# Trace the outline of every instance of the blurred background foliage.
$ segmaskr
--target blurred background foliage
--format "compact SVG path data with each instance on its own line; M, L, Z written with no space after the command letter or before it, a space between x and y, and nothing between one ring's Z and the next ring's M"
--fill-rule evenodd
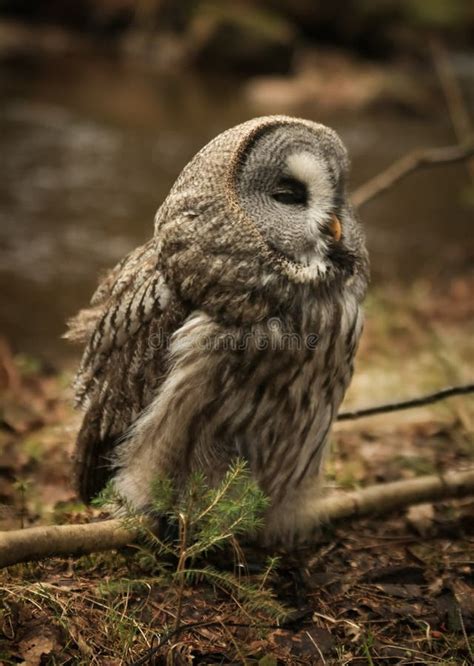
M465 0L197 0L0 0L0 144L3 172L0 182L0 329L14 348L55 360L72 352L60 339L65 320L88 301L98 274L151 235L153 216L182 167L200 147L219 132L253 116L278 112L308 117L335 127L347 144L352 157L351 186L352 190L397 158L415 148L448 145L460 140L453 114L452 87L458 91L457 108L464 115L467 134L474 102L474 2ZM421 291L449 287L452 280L464 280L473 258L472 235L473 171L461 164L416 174L361 210L372 260L374 288L386 289L421 282Z
M133 34L148 38L148 47L159 51L169 51L171 37L175 39L173 46L180 56L209 69L235 70L239 72L288 71L295 51L302 43L314 42L351 49L368 57L385 58L401 52L422 55L425 48L419 32L436 31L458 46L469 43L474 33L474 6L470 0L316 0L241 0L237 3L217 0L74 0L0 0L0 14L34 24L56 24L93 36L98 40L106 40L111 48L127 47L127 37Z

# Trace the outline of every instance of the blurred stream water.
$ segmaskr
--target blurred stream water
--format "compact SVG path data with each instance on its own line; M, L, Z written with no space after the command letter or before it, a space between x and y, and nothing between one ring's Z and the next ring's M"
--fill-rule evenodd
M153 216L182 167L200 147L220 131L258 114L246 105L236 83L187 77L161 78L136 66L95 59L58 59L2 69L0 79L0 335L6 336L15 350L35 354L54 362L76 352L60 339L65 320L88 301L100 273L136 245L148 239L152 232ZM473 254L472 210L461 203L468 180L463 164L416 174L362 210L372 260L374 284L409 283L419 279L440 280L463 269ZM337 129L352 155L352 184L353 188L414 147L450 144L454 142L449 116L442 108L425 117L384 109L367 112L315 112L312 117Z

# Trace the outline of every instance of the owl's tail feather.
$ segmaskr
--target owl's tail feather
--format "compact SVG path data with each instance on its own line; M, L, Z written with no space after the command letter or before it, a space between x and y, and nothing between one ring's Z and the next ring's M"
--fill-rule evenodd
M113 435L100 438L99 414L88 414L84 420L78 435L75 458L75 485L82 501L88 504L106 485L113 473L112 455L114 449L120 438Z

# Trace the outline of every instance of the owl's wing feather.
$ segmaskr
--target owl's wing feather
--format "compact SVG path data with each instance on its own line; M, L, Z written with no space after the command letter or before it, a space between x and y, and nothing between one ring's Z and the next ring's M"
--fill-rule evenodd
M131 253L106 275L93 296L90 308L80 312L69 324L68 338L87 342L75 383L76 401L86 411L77 441L76 458L76 482L82 498L87 502L102 489L111 474L111 458L113 450L137 417L150 402L166 372L166 341L185 316L174 300L156 266L156 250L153 240Z

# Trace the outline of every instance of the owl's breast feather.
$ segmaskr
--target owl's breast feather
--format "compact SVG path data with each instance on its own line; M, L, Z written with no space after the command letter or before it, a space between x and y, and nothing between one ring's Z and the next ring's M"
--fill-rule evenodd
M320 317L317 342L314 348L307 348L303 339L285 337L269 324L267 345L262 344L266 328L226 327L202 311L195 311L176 332L171 341L168 375L147 410L139 417L118 453L116 487L137 509L146 508L150 501L150 488L155 477L164 474L173 477L178 488L192 469L200 469L212 484L219 483L233 458L241 455L247 459L253 474L275 507L295 497L308 486L308 478L313 485L319 477L329 429L348 385L352 371L352 359L360 329L360 315L355 300L332 307Z

